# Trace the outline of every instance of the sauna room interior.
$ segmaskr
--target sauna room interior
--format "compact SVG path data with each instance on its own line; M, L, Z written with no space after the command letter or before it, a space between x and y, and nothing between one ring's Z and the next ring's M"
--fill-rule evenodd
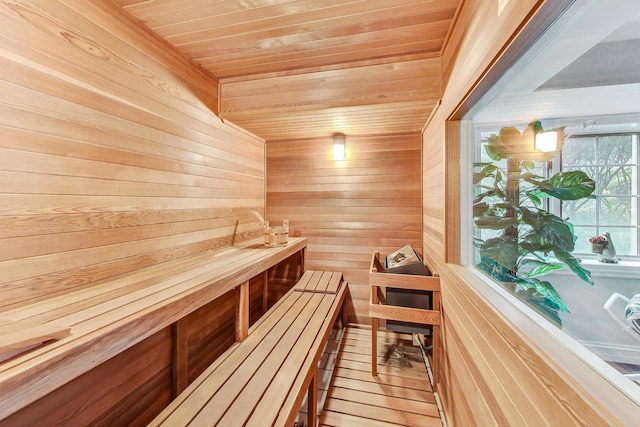
M1 0L0 11L0 426L290 425L303 426L632 426L640 419L640 113L640 4L633 0L537 0ZM428 297L423 307L392 301L394 289ZM390 255L408 246L412 265ZM500 263L515 247L518 265ZM549 132L555 137L552 149L538 145ZM506 141L530 144L522 154ZM419 270L394 271L394 261Z

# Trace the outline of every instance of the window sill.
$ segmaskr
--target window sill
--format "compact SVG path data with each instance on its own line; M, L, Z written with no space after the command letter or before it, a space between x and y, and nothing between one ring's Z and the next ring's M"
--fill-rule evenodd
M623 259L616 264L602 263L594 259L583 259L581 265L592 273L592 276L597 277L633 278L636 279L640 279L640 262L636 261L626 261ZM573 275L574 273L567 268L553 273L556 274L560 274Z

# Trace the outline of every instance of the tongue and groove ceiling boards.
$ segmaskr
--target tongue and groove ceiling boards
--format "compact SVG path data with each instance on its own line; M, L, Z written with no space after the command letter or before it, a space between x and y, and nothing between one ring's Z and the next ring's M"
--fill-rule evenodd
M114 1L159 36L220 80L220 116L268 140L273 139L328 136L339 131L349 134L377 134L420 132L441 94L440 55L461 0L118 0Z

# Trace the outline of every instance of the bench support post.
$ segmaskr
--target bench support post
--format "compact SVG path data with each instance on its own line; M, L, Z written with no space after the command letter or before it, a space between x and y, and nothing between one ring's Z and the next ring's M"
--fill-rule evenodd
M315 427L317 424L317 417L318 395L318 372L317 367L311 379L308 391L307 402L308 406L307 411L307 426L311 427Z
M262 276L263 284L263 314L267 312L269 307L268 304L269 282L269 271L268 269L263 272L263 278Z
M378 376L377 367L377 340L379 320L376 316L371 318L372 324L372 376ZM374 285L371 289L371 304L379 304L378 291L378 287Z
M236 341L241 342L248 336L249 320L249 281L246 281L236 288L236 320L235 324L236 334Z
M173 396L174 398L186 388L188 384L188 337L187 339L188 324L187 317L180 319L173 324L173 380Z

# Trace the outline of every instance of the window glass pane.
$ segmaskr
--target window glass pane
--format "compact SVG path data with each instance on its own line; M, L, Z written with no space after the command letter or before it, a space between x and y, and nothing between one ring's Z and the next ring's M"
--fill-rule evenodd
M635 228L609 228L605 230L610 233L611 240L613 241L616 251L617 255L636 256L636 248L634 243L636 239L637 229Z
M609 167L598 167L598 173L595 179L597 179L597 194L602 196L619 195L631 195L634 188L634 178L636 175L637 166L613 166Z
M561 167L562 171L581 170L596 181L596 200L567 201L562 203L562 216L569 219L583 234L590 225L594 234L581 236L587 238L609 231L614 240L618 254L637 256L637 251L638 201L638 137L634 134L612 134L574 137L568 138L563 148ZM574 253L591 255L590 247L584 242L577 241ZM620 228L626 226L634 228Z
M562 161L564 166L581 166L579 169L583 170L583 166L595 165L596 157L596 142L595 138L588 137L586 138L577 137L567 138L564 144L562 152Z
M574 226L596 225L596 215L597 203L595 199L583 199L581 200L563 202L562 218L567 218Z
M602 136L598 138L598 160L601 165L622 165L631 163L636 159L633 159L632 138L630 135L613 135L611 136Z
M636 218L632 214L632 199L635 203L635 200L630 197L602 197L600 201L600 217L599 226L602 228L612 225L636 225Z
M596 228L594 227L585 227L575 226L574 232L577 237L575 244L575 252L580 253L587 253L591 252L591 244L589 240L591 237L597 235Z

